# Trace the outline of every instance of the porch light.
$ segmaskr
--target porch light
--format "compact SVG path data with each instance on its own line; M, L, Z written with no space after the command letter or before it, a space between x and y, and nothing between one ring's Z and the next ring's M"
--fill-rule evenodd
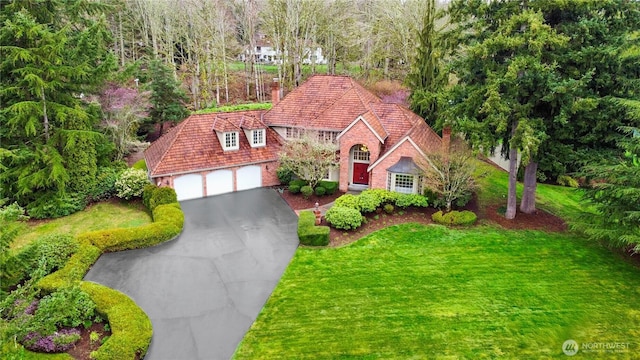
M368 152L369 151L366 145L360 145L360 151L364 152Z

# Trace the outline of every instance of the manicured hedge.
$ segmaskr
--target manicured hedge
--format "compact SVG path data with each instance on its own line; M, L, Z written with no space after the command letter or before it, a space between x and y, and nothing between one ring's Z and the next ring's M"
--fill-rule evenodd
M152 337L152 327L148 316L125 294L98 284L81 281L87 271L103 252L140 248L155 245L173 239L183 230L184 216L178 203L159 204L175 198L175 192L171 189L146 186L147 196L144 202L151 205L155 196L156 205L152 212L154 223L127 229L121 228L83 233L75 237L79 244L77 252L71 257L63 268L45 277L36 285L45 292L51 292L58 288L68 287L79 283L83 291L87 292L96 304L98 312L107 317L113 334L93 355L95 359L128 359L143 358L147 351Z
M150 344L153 333L151 321L143 310L139 308L133 300L126 295L118 291L93 282L81 282L81 289L89 294L96 305L96 310L107 318L111 328L112 334L92 355L95 360L126 360L142 358L147 351Z
M184 220L184 216L177 203L157 206L153 211L153 215L154 223L149 224L133 228L121 228L88 232L77 236L81 241L86 239L92 244L104 252L109 252L149 247L174 238L181 232Z
M475 223L477 219L476 214L470 211L464 210L466 211L451 211L447 213L443 213L442 211L435 212L432 216L432 220L438 224L449 225L471 225Z
M315 246L326 246L329 242L329 238L330 228L326 226L315 226L315 214L309 210L305 210L300 212L298 224L298 236L301 244Z
M325 217L328 223L335 228L340 229L349 230L356 229L362 225L363 217L360 212L356 209L334 205L326 212Z

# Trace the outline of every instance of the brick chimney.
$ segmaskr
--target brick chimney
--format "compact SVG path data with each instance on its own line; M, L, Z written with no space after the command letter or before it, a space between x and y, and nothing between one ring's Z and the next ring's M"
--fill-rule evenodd
M278 78L274 78L272 83L271 86L271 93L272 105L276 105L280 100L280 90Z
M448 154L450 150L451 142L451 128L449 125L445 125L442 131L442 150L444 154Z

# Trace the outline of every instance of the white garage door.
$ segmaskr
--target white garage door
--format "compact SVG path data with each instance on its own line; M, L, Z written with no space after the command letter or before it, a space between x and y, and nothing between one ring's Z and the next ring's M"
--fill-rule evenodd
M219 171L214 171L206 175L207 195L214 195L227 193L233 191L233 176L231 170L217 170Z
M237 183L237 191L260 187L262 186L261 173L261 166L247 166L240 168L236 171Z
M174 188L177 194L178 200L183 200L199 198L203 197L202 175L198 174L190 174L178 177L174 179Z

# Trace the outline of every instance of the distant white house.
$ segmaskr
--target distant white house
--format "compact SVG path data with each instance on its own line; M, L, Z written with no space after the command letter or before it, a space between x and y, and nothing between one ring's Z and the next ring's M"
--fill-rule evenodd
M269 44L265 44L263 43L254 47L253 51L246 49L244 53L240 55L240 60L245 61L250 54L253 53L255 63L274 64L278 64L282 62L280 52L275 48ZM304 57L302 61L303 64L327 64L327 60L323 55L321 47L318 47L313 50L309 48L305 49Z

